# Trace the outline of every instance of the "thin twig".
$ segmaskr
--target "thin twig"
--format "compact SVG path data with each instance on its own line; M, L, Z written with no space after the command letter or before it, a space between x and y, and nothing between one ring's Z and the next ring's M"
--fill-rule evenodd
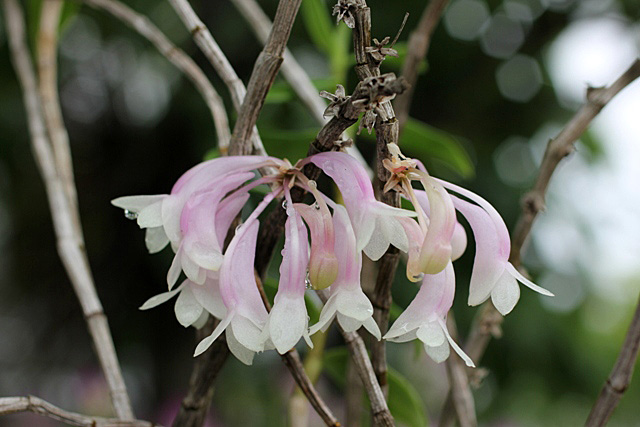
M387 146L391 143L398 144L399 129L394 110L390 101L382 102L375 110L376 116L374 127L376 134L376 150L377 154L375 183L380 200L389 205L396 207L400 207L400 199L398 194L394 192L383 193L382 188L390 175L381 162L389 156ZM379 63L367 50L371 45L371 17L370 10L365 0L354 0L354 14L355 27L353 31L353 42L356 61L356 73L361 81L370 78L380 76ZM373 296L374 316L383 336L388 329L389 313L392 299L391 290L399 260L398 250L394 247L390 247L379 262L379 269ZM387 376L386 341L372 341L371 350L373 368L378 381L385 395L388 391ZM407 80L402 80L405 85Z
M183 51L176 46L144 15L138 13L117 0L83 0L89 6L106 11L129 26L154 45L161 54L190 79L206 103L212 115L220 150L224 152L230 143L230 131L228 119L223 101L200 67Z
M412 100L418 76L418 69L420 64L427 54L431 41L432 35L449 0L430 0L421 17L418 26L411 34L409 38L407 53L402 69L401 74L408 82L412 86L409 90L395 99L394 105L398 119L400 123L400 129L402 130L408 118Z
M83 427L161 427L160 425L146 421L136 420L126 420L89 416L64 410L40 398L33 396L18 396L14 397L0 397L0 416L27 412L31 412L49 418L62 422L68 425Z
M474 427L478 424L476 419L474 399L470 388L465 365L463 361L456 353L452 353L446 362L447 372L451 390L452 402L460 427ZM449 312L447 320L447 327L453 339L457 340L458 336L456 323L452 312Z
M229 90L235 110L239 112L246 94L246 88L226 57L216 42L209 30L197 15L187 0L168 0L202 52L212 65ZM253 149L256 154L267 155L258 133L257 128L254 126L252 131L251 138L253 145ZM221 147L222 154L226 154L226 147Z
M363 340L356 332L346 332L338 323L337 326L341 333L346 343L353 362L362 382L370 402L373 416L372 425L385 427L394 426L393 418L388 408L384 394L376 377ZM318 291L317 293L324 304L328 299L328 291Z
M80 216L76 211L74 215L72 204L67 194L62 176L63 172L58 170L51 144L48 139L39 96L37 91L38 85L25 37L24 15L20 5L16 0L4 0L5 18L13 64L19 81L22 88L32 147L37 164L44 181L57 239L58 251L82 308L102 369L105 375L116 414L121 419L134 419L133 413L116 354L106 317L96 291L85 250L83 235L72 218Z
M328 121L324 116L324 112L327 105L323 99L318 96L318 91L308 75L287 47L284 53L284 59L281 67L283 75L300 100L306 107L316 122L322 126ZM232 0L233 3L247 21L261 43L266 43L272 27L271 21L255 0ZM372 177L373 172L360 152L355 145L346 147L346 151L360 161L360 162L367 170ZM346 135L342 135L343 140L347 139Z
M640 298L619 355L613 368L596 401L590 413L585 425L588 427L597 427L606 425L609 419L629 385L632 377L634 368L640 347Z
M301 0L280 0L277 9L271 31L263 49L256 60L247 88L245 97L233 130L232 141L229 152L233 155L251 154L252 150L250 139L252 130L255 125L267 94L274 81L283 59L284 51L300 5Z
M180 409L176 417L173 422L173 427L198 427L203 425L212 399L214 390L212 386L218 374L228 357L229 352L224 333L213 343L210 349L206 353L195 359L189 382L189 389L186 397L182 400ZM206 325L196 332L196 339L198 342L210 335L217 323L213 317L210 317Z
M53 0L43 3L40 15L40 23L37 42L37 69L39 76L39 91L42 103L42 110L52 148L57 169L63 181L67 195L71 205L73 218L76 228L80 228L80 223L77 214L78 201L74 181L72 160L68 134L64 123L60 107L57 83L57 55L59 23L63 4L62 0Z
M312 406L328 427L338 427L342 425L333 414L328 406L319 395L312 382L305 370L298 352L294 347L293 349L281 355L282 360L291 373L298 386L307 398ZM256 270L255 274L256 282L262 298L263 303L268 312L271 310L271 305L265 293L261 279Z
M587 101L575 114L555 138L549 140L535 184L532 190L523 197L522 204L522 211L512 235L509 261L518 269L521 265L521 252L536 217L544 208L544 201L549 182L560 161L574 151L574 145L600 111L622 90L640 76L640 60L636 59L630 66L614 83L607 87L597 88L590 88L587 92ZM474 322L464 347L465 352L478 364L492 336L499 337L501 333L501 325L504 319L490 302L486 302L482 307ZM452 415L443 411L443 417Z

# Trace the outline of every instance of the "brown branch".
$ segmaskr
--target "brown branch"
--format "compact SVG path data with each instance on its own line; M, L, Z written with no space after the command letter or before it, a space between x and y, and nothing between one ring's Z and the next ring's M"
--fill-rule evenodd
M271 31L263 49L255 63L247 88L247 93L240 108L237 120L233 130L232 141L229 152L233 155L252 154L250 139L252 130L255 125L267 94L273 83L282 62L285 48L300 5L301 0L280 0L278 6Z
M197 15L187 0L169 0L170 3L198 46L229 90L234 107L236 111L240 111L246 92L246 88L206 26ZM257 128L254 126L252 130L251 139L255 153L262 155L267 155L258 133ZM222 154L226 154L226 147L221 150Z
M474 427L478 424L476 419L474 399L470 389L464 361L455 352L449 356L446 362L447 372L451 390L451 402L460 427ZM457 326L451 311L447 319L447 326L450 333L454 340L457 340L458 335L457 330ZM444 422L440 421L439 426L443 426Z
M133 414L105 314L96 291L85 249L84 240L79 224L74 218L80 217L68 195L63 176L70 176L70 172L58 169L53 148L48 138L37 81L26 40L23 12L19 3L15 0L4 0L5 18L12 60L23 94L32 148L37 165L43 178L53 220L59 254L78 298L90 332L98 358L109 388L113 405L117 416L122 419L134 419ZM49 133L59 132L59 129L49 129Z
M338 427L342 424L335 417L330 409L319 395L312 382L305 370L298 352L294 347L286 353L281 355L282 360L290 372L300 389L307 398L312 406L328 427ZM271 310L271 305L266 295L261 279L256 270L255 274L256 282L264 305L268 312Z
M173 427L198 427L203 425L213 396L214 388L212 386L217 376L228 357L229 351L224 334L222 334L212 345L206 353L195 359L189 382L189 387L188 392L182 401L179 412L173 422ZM211 315L205 326L196 332L196 340L198 342L210 335L217 324L216 320Z
M430 0L421 17L418 26L411 34L409 38L407 53L402 69L401 74L411 86L409 90L395 99L394 105L398 119L400 123L400 129L402 130L408 118L412 100L418 76L418 68L423 59L426 58L433 34L443 12L447 5L449 0Z
M145 16L136 12L124 4L116 0L83 0L88 6L106 11L130 27L153 44L160 53L190 79L206 103L211 113L215 127L220 150L224 152L228 146L230 139L229 123L223 101L200 67L191 58L175 45Z
M64 410L44 400L34 396L19 396L15 397L0 397L0 416L28 412L30 412L65 423L69 425L83 427L161 427L160 425L146 421L136 420L126 420L88 416Z
M374 126L376 134L377 148L376 176L375 183L380 200L387 204L396 207L400 207L400 199L397 193L384 193L383 187L390 175L381 162L390 156L386 147L390 143L398 144L399 128L391 102L386 101L380 103L375 110L376 118ZM353 14L355 26L353 33L353 42L356 61L355 71L361 81L380 76L379 66L382 62L377 60L367 51L371 44L371 18L370 9L367 5L366 0L353 0ZM392 300L391 289L399 259L398 250L391 246L379 261L379 270L373 295L374 317L383 335L388 330L389 312ZM385 395L388 391L387 376L386 341L373 341L371 347L373 368L378 381ZM406 80L402 79L403 85L407 84Z
M372 425L377 427L380 426L387 427L394 426L393 418L388 408L384 394L376 377L363 340L356 332L345 332L340 325L336 323L346 343L353 362L362 382L370 402L373 416ZM325 304L328 299L328 291L317 291L318 295Z
M532 190L524 196L522 203L522 211L512 235L511 251L509 261L518 269L521 265L521 252L535 219L540 211L544 210L544 200L548 185L552 176L560 161L574 151L574 144L601 110L623 89L640 76L640 60L636 59L630 66L614 83L607 87L597 88L590 88L587 92L587 101L574 115L557 136L549 141L540 168L536 182ZM464 347L465 352L478 364L492 336L501 337L501 325L504 319L490 302L486 302L475 319Z
M619 355L613 368L596 401L590 413L585 425L588 427L605 426L630 383L640 347L640 298Z

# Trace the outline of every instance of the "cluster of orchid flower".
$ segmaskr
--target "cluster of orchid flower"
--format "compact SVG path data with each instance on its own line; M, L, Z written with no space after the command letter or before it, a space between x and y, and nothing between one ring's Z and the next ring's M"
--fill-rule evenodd
M157 253L170 243L175 255L167 276L169 291L152 297L140 309L152 308L179 294L175 304L175 316L183 326L202 327L209 314L221 320L213 333L198 344L194 355L202 354L225 330L229 349L242 363L251 364L255 353L274 348L281 354L291 350L302 338L312 347L310 336L319 330L326 331L334 318L348 332L363 327L376 338L397 342L420 339L431 359L441 363L449 356L450 346L472 367L473 362L450 337L445 322L456 291L453 262L464 253L467 242L465 231L456 218L456 209L466 218L472 228L476 243L476 255L470 283L469 305L476 306L489 298L504 316L512 310L521 295L516 280L545 295L550 294L521 275L508 261L510 242L507 228L497 211L486 201L468 190L430 176L419 161L404 157L396 145L389 144L390 157L383 164L392 173L384 191L397 191L413 204L413 211L392 207L376 200L368 173L357 160L345 152L325 152L300 160L294 168L288 161L266 156L241 156L218 158L204 162L187 171L174 185L171 194L121 197L111 202L146 230L146 244L150 253ZM373 317L373 306L361 288L362 251L374 262L385 253L390 244L408 254L407 273L409 280L422 283L416 297L383 337ZM266 311L257 284L253 269L260 215L271 202L281 198L287 216L278 289L271 312ZM312 162L332 179L342 194L343 205L337 204L317 189L316 183L302 174L301 167ZM249 199L249 191L261 185L270 185L270 191L236 230L227 247L223 249L228 230ZM320 314L318 323L310 327L304 298L308 282L317 290L329 288L329 297ZM290 195L294 185L313 194L314 204L294 203ZM256 178L256 171L265 167L275 172ZM175 287L182 270L187 279ZM424 190L414 189L411 181L418 181ZM449 194L445 188L469 200Z

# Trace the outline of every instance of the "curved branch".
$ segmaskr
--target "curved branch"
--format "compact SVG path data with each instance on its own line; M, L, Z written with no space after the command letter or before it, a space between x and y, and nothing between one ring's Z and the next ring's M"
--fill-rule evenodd
M609 419L630 383L640 347L640 298L619 355L614 366L593 407L585 424L588 427L593 427L606 425Z
M161 54L190 79L207 104L213 119L218 140L218 146L222 152L227 149L230 139L230 132L228 119L222 99L202 70L190 57L177 47L145 16L136 12L124 4L116 0L83 0L89 6L106 11L129 26L154 45Z
M136 420L126 420L88 416L64 410L42 399L32 396L18 396L16 397L4 397L0 398L0 415L7 415L25 412L30 412L63 422L69 425L83 427L161 427L160 425L146 421Z
M79 214L70 198L63 176L70 176L70 172L60 169L71 165L67 163L63 166L56 164L54 150L48 138L37 81L26 40L24 16L21 6L16 0L4 0L5 18L12 60L22 90L33 153L45 186L57 240L58 252L81 306L100 364L108 385L116 414L122 419L134 419L133 413L105 314L96 290L85 248L84 239L78 220ZM49 129L50 134L57 129Z

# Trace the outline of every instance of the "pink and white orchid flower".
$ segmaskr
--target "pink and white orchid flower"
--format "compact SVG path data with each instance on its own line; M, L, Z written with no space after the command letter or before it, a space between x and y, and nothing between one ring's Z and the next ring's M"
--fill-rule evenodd
M366 171L355 158L344 152L323 152L310 157L309 161L317 166L334 181L341 193L356 236L356 250L365 252L370 259L377 260L385 253L390 244L405 252L408 248L408 240L397 218L415 216L414 212L392 207L376 200L371 182Z
M449 357L451 346L465 362L467 366L475 367L473 362L455 342L451 337L446 326L446 316L452 305L455 292L455 278L453 266L450 261L442 272L432 275L425 275L418 293L414 299L394 323L384 337L387 341L398 342L406 342L417 338L423 342L427 354L435 361L441 363Z
M468 190L441 180L442 185L478 204L472 204L452 195L453 202L456 208L468 221L472 229L476 243L476 252L471 279L468 304L472 306L479 305L490 297L495 307L501 314L506 315L514 308L520 297L520 289L516 281L522 282L526 286L543 295L554 296L551 292L537 285L522 275L508 260L510 252L510 240L507 228L499 214L492 205L479 196Z
M339 205L332 205L334 212L334 224L336 236L335 248L339 264L337 278L330 288L330 295L321 312L318 322L310 328L310 334L314 334L319 330L326 331L334 317L337 317L338 322L346 332L356 331L363 325L378 341L381 337L380 329L373 318L373 306L362 290L360 283L360 276L362 264L362 256L361 251L357 250L356 238L345 208Z
M308 316L304 298L306 287L305 279L309 260L309 249L307 231L300 216L294 207L287 187L285 186L287 220L285 224L285 244L282 252L283 258L280 267L280 279L273 306L266 324L263 330L262 339L266 341L270 339L278 352L283 354L292 349L303 336L309 346L313 347L308 330Z

